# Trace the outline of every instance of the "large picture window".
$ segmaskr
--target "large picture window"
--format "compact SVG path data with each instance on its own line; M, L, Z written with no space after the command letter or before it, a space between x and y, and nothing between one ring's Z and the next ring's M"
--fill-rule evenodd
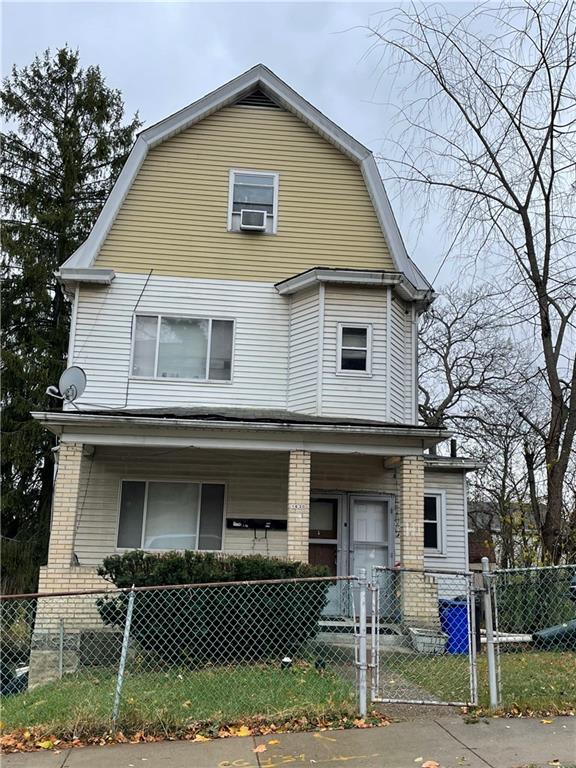
M121 493L117 543L118 548L157 550L221 550L224 507L224 485L203 483L126 480L121 483Z
M137 377L154 378L172 378L192 380L208 380L231 381L233 335L234 321L155 315L136 315L135 320L132 362L132 375Z

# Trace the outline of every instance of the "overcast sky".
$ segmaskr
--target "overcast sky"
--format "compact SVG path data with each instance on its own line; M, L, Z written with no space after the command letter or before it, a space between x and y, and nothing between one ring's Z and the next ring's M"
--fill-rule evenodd
M79 48L83 65L98 64L110 85L122 91L128 114L138 110L146 127L216 88L257 63L263 63L338 124L377 153L380 149L393 113L383 103L401 98L382 77L381 51L369 53L372 42L364 28L387 3L292 3L80 2L8 2L3 4L2 45L2 68L5 75L13 65L24 66L38 53L68 44ZM420 235L413 221L415 212L412 201L395 197L392 202L410 253L429 278L434 276L441 261L441 219L432 214ZM450 264L443 267L438 285L450 278Z

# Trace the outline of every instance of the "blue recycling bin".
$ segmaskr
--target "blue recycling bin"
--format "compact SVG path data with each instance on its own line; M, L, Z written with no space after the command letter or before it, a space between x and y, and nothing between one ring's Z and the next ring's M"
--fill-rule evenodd
M455 654L467 654L469 651L469 624L468 607L466 599L439 599L441 629L447 636L447 640L446 649L448 653Z

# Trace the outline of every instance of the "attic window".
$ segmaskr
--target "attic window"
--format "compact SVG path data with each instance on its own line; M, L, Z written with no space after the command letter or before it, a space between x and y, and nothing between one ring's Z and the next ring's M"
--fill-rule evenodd
M264 220L265 232L270 234L276 232L278 189L278 173L268 172L241 170L230 170L229 193L228 230L236 232L241 230L241 217L242 211L250 211L261 212L265 213Z

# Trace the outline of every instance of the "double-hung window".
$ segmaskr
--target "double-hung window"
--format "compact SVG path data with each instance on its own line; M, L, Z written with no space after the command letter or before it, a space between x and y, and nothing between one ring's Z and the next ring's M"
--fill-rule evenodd
M240 231L241 210L256 211L263 211L266 216L266 233L276 233L278 189L278 174L236 170L231 170L230 175L230 184L229 217L228 228L233 231Z
M233 337L234 321L155 315L136 315L134 321L134 339L132 361L132 376L148 378L231 381Z
M117 540L117 548L130 549L165 550L185 549L200 550L221 550L224 508L224 484L130 480L123 480L121 486L120 507Z
M424 549L430 554L444 554L444 499L442 493L432 493L424 495Z
M357 373L370 374L371 370L371 325L355 325L339 324L338 329L338 364L337 369L338 373L359 374Z

